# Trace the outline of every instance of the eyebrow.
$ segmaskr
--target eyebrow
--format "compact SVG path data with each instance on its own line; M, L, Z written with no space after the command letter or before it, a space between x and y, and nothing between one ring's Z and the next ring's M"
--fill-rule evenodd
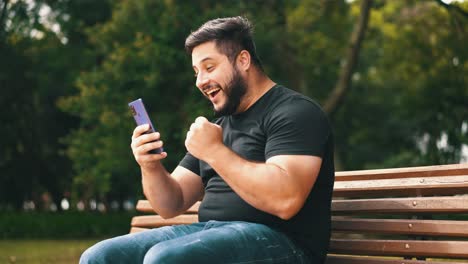
M211 57L206 57L204 58L199 62L200 64L208 60L213 60L213 58ZM195 71L196 66L194 65L192 65L192 67Z

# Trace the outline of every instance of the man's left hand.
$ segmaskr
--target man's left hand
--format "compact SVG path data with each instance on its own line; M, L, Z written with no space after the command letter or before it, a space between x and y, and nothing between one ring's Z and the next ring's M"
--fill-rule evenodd
M187 136L185 141L185 145L187 149L191 154L197 158L206 162L210 157L214 157L215 153L222 147L224 147L222 136L223 136L222 127L216 124L211 123L204 117L197 117L194 123L190 126L190 130L187 132Z

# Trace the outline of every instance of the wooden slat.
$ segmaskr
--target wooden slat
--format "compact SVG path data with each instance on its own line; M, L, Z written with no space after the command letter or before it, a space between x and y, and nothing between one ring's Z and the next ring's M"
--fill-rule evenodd
M460 196L458 197L432 197L410 198L392 198L370 199L338 200L332 200L332 209L333 213L468 213L468 196Z
M382 169L368 170L344 171L335 173L335 181L367 180L378 179L406 178L413 177L432 177L437 176L464 175L468 175L468 163L464 163L462 164L440 165L403 168Z
M136 207L137 211L148 213L155 213L151 206L151 205L148 200L139 200ZM200 203L202 202L197 202L184 213L186 214L197 214L199 209Z
M411 260L399 258L389 258L387 257L381 258L365 256L351 256L339 255L329 254L327 257L326 264L467 264L468 260L465 262L461 262L455 261L457 262L449 261L451 262L435 261Z
M457 176L433 177L423 177L396 179L361 180L359 181L339 181L335 183L333 195L336 197L348 197L387 196L434 195L446 195L463 194L468 193L468 175L459 175Z
M136 233L148 230L151 230L148 228L143 228L135 227L131 227L130 232L131 233Z
M457 237L468 237L468 221L433 220L421 220L413 219L415 220L393 219L362 219L337 217L333 217L332 222L332 231L339 231L355 233L389 234L423 235Z
M468 241L428 241L406 240L375 240L371 239L367 240L359 239L332 239L330 245L329 253L365 255L390 256L434 257L457 258L468 258Z
M193 223L198 222L198 215L193 214L191 215L180 215L176 217L168 219L163 219L161 216L157 215L140 216L136 216L132 218L131 226L134 227L158 227L172 225L190 224Z

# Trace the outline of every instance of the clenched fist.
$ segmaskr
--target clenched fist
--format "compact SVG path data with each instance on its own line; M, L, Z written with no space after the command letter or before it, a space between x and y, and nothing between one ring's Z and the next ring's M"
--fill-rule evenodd
M185 145L187 149L192 155L201 160L206 161L214 155L219 148L224 147L223 140L222 127L216 124L211 123L204 117L198 117L195 121L190 127L190 129L187 133L187 136L185 141Z

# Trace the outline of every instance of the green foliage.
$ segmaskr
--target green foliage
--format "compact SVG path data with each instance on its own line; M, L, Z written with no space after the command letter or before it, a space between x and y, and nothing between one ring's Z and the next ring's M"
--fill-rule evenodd
M184 129L192 118L200 104L193 100L198 97L184 95L195 95L191 82L188 59L180 47L173 45L177 39L182 46L184 37L188 31L182 27L172 26L170 31L168 25L186 24L185 18L177 15L178 7L173 5L151 1L141 1L137 4L128 1L120 4L110 22L90 30L91 42L96 44L98 56L102 57L102 63L92 71L81 74L77 81L78 94L60 101L62 108L80 117L82 121L80 129L73 132L67 139L69 146L68 154L74 161L75 183L82 195L89 197L104 193L113 192L117 195L122 192L134 195L140 184L137 165L133 159L129 145L134 122L128 110L127 103L139 97L143 98L156 126L163 134L166 149L170 154L167 160L168 165L173 168L182 155L180 144L185 133ZM110 186L113 182L118 186Z
M463 123L468 123L468 84L467 51L464 45L468 40L468 32L462 32L450 22L453 15L431 2L402 2L388 1L383 5L372 10L369 31L364 44L364 51L358 71L359 79L355 79L353 90L335 122L339 149L345 168L375 168L456 163L460 161L461 146L468 143L468 133L462 131ZM446 148L436 147L445 133L448 137L448 144ZM468 18L457 22L467 24Z
M56 101L59 97L69 95L73 90L73 86L77 73L88 66L94 59L86 50L86 40L80 27L71 25L81 25L84 20L77 14L66 19L69 2L51 3L54 8L47 16L41 16L40 11L49 6L43 1L11 1L1 13L5 13L5 28L1 28L2 34L0 45L0 83L1 87L0 106L0 116L3 124L0 133L0 170L3 174L0 178L0 197L1 205L8 204L20 209L23 199L33 199L39 202L42 192L49 192L57 204L66 192L71 190L71 161L64 154L65 147L60 141L71 129L77 126L77 119L59 110L56 105ZM61 32L55 33L48 23L57 23L61 22ZM97 23L107 16L108 12L101 9L101 17L88 22ZM95 9L93 13L98 14L100 9ZM89 2L79 1L83 5Z
M170 171L186 153L183 143L190 123L200 114L212 118L210 106L194 85L190 56L183 51L184 40L188 34L209 19L226 16L245 15L255 23L257 50L268 74L276 81L306 94L320 102L324 102L335 85L352 29L357 20L360 1L321 1L305 0L283 1L165 1L161 0L123 1L35 1L36 5L30 9L25 1L10 3L7 16L9 20L0 48L0 116L3 124L0 136L0 201L20 207L24 199L37 198L42 192L49 191L57 202L65 190L72 190L76 199L96 197L102 200L120 200L141 195L139 170L129 147L134 123L126 104L137 98L143 98L155 125L161 132L169 157L163 162ZM468 81L467 18L446 9L432 1L382 1L374 2L367 31L350 91L333 120L339 169L358 169L453 163L460 162L462 144L468 144ZM51 19L61 27L60 33L54 32L42 22L39 12L46 2L52 8ZM42 39L32 35L33 30L43 32ZM468 11L468 1L456 3Z
M0 99L1 120L3 124L1 134L1 153L0 169L2 173L0 184L5 189L0 192L3 201L7 201L19 204L27 193L31 194L45 187L57 195L70 179L72 175L67 172L68 159L59 154L63 146L58 143L57 138L65 135L74 120L57 110L54 100L59 96L64 94L64 83L70 82L71 76L63 73L61 68L54 64L43 64L44 61L56 59L57 64L65 62L61 58L63 51L60 47L60 42L51 35L45 35L43 39L35 41L12 34L4 46L0 47L0 56L4 59L0 65L0 82L2 86L2 95Z
M325 100L335 84L338 78L338 73L352 27L352 22L350 11L350 6L343 1L321 1L305 0L300 2L287 13L287 27L288 33L291 38L287 41L293 54L291 56L296 65L290 73L290 79L294 81L294 88L320 101Z
M51 239L68 239L91 238L111 237L128 233L130 228L129 224L133 215L133 212L112 212L103 214L99 213L70 211L59 213L37 213L33 212L13 213L1 213L0 216L1 239L22 239L29 238L42 239L46 238Z

